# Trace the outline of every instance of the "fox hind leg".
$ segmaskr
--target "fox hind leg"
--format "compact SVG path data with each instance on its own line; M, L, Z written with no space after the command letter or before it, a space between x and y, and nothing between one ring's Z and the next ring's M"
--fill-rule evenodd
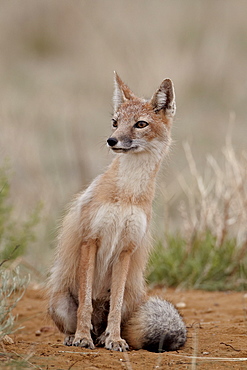
M65 334L65 338L64 343L66 345L72 345L73 338L76 331L77 323L77 311L78 305L76 301L70 292L62 292L58 293L52 297L49 308L49 313L58 328L61 332Z

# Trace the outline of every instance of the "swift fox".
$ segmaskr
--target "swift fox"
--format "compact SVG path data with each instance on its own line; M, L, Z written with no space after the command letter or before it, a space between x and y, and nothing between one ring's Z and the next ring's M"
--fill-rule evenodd
M115 89L113 98L114 112L112 119L112 133L106 144L116 155L107 170L95 179L87 189L76 197L62 223L55 259L49 282L49 313L60 331L65 334L64 344L94 349L95 344L112 350L125 351L130 347L136 349L144 348L152 351L177 350L186 342L186 327L179 313L171 303L157 298L146 298L144 272L150 249L149 230L155 186L155 179L163 157L167 153L171 139L170 132L175 109L175 95L172 81L166 78L149 101L137 97L115 73Z

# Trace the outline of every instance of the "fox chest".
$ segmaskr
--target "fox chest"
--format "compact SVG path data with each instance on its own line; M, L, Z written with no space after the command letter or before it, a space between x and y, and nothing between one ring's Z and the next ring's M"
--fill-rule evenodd
M129 243L133 243L137 246L140 245L147 231L147 219L146 215L142 209L136 206L122 206L118 204L102 204L97 210L91 219L91 228L92 236L96 237L99 241L99 249L103 249L107 248L108 252L112 251L112 253L116 250L121 251Z

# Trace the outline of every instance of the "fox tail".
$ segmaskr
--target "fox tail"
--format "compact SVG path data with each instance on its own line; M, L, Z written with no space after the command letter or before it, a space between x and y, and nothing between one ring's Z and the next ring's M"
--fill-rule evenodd
M184 345L187 337L187 333L185 324L177 309L170 302L153 297L138 308L138 309L128 321L123 329L123 336L127 341L130 346L134 349L140 349L142 348L153 352L174 351L178 349Z

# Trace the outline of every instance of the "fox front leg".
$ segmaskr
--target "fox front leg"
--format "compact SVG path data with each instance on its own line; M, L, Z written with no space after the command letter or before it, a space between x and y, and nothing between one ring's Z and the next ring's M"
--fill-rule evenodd
M108 322L107 327L105 331L100 337L98 341L99 345L105 345L105 348L112 350L121 351L125 351L129 349L127 342L121 338L120 332L121 322L121 314L125 289L126 281L129 269L130 258L131 252L127 251L123 251L120 255L118 261L113 265L112 274L111 294L110 301L110 309L108 317Z
M95 263L95 259L97 246L95 241L91 241L86 244L83 244L81 248L80 264L79 271L79 295L78 293L79 304L77 312L77 327L74 339L72 344L76 346L93 349L94 345L90 332L91 328L92 304L92 288L94 275Z

